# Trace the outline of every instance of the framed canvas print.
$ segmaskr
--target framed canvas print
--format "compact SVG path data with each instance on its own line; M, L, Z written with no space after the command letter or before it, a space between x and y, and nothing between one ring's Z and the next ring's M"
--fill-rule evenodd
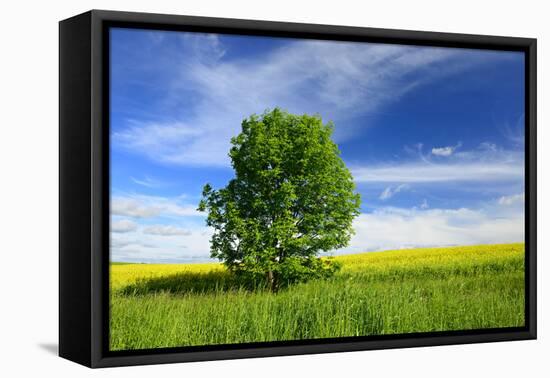
M91 367L145 364L529 339L536 338L536 40L532 39L102 11L95 10L60 22L60 356Z

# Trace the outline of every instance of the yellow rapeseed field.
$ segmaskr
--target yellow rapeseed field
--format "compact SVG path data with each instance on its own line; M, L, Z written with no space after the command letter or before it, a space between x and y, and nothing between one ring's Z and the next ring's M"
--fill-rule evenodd
M524 322L525 289L524 284L524 243L412 249L336 256L342 267L332 278L293 285L275 294L267 290L248 290L239 286L222 264L111 264L110 346L112 350L142 349L164 347L223 344L354 336L397 334L522 326Z

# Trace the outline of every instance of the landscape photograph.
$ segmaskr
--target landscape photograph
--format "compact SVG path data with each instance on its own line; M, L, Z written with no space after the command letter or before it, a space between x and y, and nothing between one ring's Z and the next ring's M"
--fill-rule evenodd
M525 321L525 61L524 52L227 34L213 34L111 27L109 31L109 123L110 195L109 350L124 351L400 335L524 327Z

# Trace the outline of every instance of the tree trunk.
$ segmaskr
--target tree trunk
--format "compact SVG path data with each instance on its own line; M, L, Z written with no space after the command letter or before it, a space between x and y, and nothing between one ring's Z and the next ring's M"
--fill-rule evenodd
M276 278L276 274L272 271L268 271L266 275L268 287L273 292L277 292L278 288L278 283Z

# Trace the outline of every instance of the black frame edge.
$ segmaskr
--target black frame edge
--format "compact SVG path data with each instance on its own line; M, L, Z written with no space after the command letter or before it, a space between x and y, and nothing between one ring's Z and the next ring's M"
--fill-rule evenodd
M144 24L149 29L174 30L181 30L182 26L217 30L209 32L250 33L261 35L292 36L302 38L339 39L348 41L368 37L370 42L398 43L436 46L481 48L486 47L494 49L522 50L537 39L525 37L494 36L490 35L427 31L407 30L321 24L312 24L289 22L226 18L150 13L114 11L95 9L91 11L94 16L104 21Z
M90 282L92 275L90 267L91 261L90 245L91 241L90 222L92 211L90 204L91 189L90 162L90 121L91 117L90 98L91 94L90 57L92 43L90 35L91 11L59 22L59 356L87 366L91 366L90 353L91 343L94 338L90 325L92 291L90 289Z
M409 31L261 21L94 10L60 23L60 355L90 367L101 367L276 356L397 348L535 339L536 335L536 39ZM526 280L528 291L526 298L526 327L520 330L494 330L477 334L409 335L394 338L299 345L248 347L233 349L182 352L162 351L158 353L127 355L111 355L105 348L107 341L102 331L109 321L104 316L109 312L104 303L108 298L108 276L108 259L105 250L108 246L108 224L104 218L108 199L101 195L109 184L108 171L108 132L105 121L109 117L103 110L108 108L108 96L104 95L108 74L103 48L105 43L103 24L118 22L160 28L178 30L183 27L220 32L247 33L251 34L351 40L369 40L382 42L455 47L501 49L522 51L526 53L526 177L527 184L526 235L530 242L526 246L526 266L528 274ZM90 151L88 177L93 177L88 188L91 192L88 197L83 196L92 209L88 221L91 230L87 268L88 275L89 309L88 314L75 329L83 335L85 329L91 335L87 347L82 339L77 346L85 351L69 352L67 340L61 341L62 326L66 335L70 327L61 324L62 302L62 294L71 296L83 293L73 288L71 292L67 292L67 281L62 280L62 271L66 274L70 264L67 254L66 244L62 249L63 229L67 229L68 225L61 225L67 202L77 201L78 194L68 198L62 206L63 187L69 184L66 172L62 174L63 148L67 148L67 116L63 122L64 107L73 101L87 107L90 114L88 134ZM61 39L61 25L79 17L89 17L89 59L80 59L80 63L89 68L89 101L85 104L84 93L62 101L63 82L68 80L68 75L61 70L63 50ZM66 319L74 314L74 312L64 312Z
M527 116L525 120L526 135L525 142L528 153L526 157L526 184L527 191L526 216L525 220L526 226L526 230L525 234L529 244L526 244L526 272L529 273L527 279L526 312L530 337L536 340L537 336L537 39L530 39L526 47L526 55L527 59L526 64L526 86L526 112Z
M92 255L91 267L92 275L91 285L92 297L91 325L93 338L91 344L91 367L98 367L108 345L104 330L109 324L109 309L108 305L109 291L109 222L104 219L105 213L109 208L109 197L106 193L109 183L110 168L109 163L109 128L107 127L109 118L109 97L104 95L104 84L108 78L108 55L103 54L103 47L107 37L104 32L101 18L97 17L95 11L91 11L91 76L92 80L91 85L91 158L92 196L91 200L92 212L91 228L92 236L92 243L91 247Z
M350 342L341 342L330 344L319 344L284 346L266 347L243 349L230 349L214 351L182 352L163 352L151 354L134 355L111 357L103 357L94 364L93 368L106 367L131 366L149 364L158 364L191 362L268 357L331 353L364 351L403 348L426 347L494 342L506 342L536 339L530 331L520 331L508 332L504 331L490 334L476 335L441 336L416 337Z

